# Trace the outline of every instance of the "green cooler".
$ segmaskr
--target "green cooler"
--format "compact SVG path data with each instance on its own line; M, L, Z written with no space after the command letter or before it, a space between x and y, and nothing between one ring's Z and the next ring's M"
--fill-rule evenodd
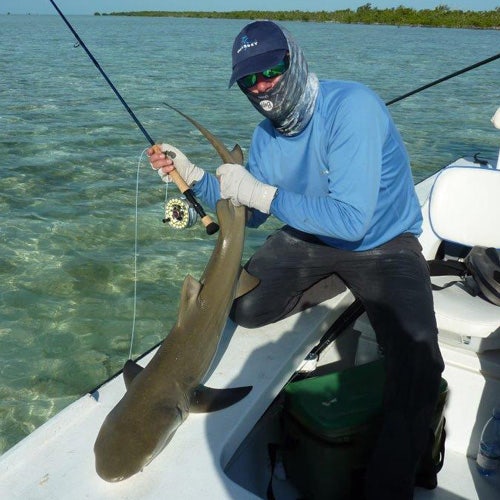
M362 486L363 472L375 441L382 408L383 389L385 378L383 359L330 374L310 378L290 383L285 387L283 460L287 476L308 500L347 500L355 496ZM447 384L443 379L442 388L445 399ZM439 410L443 411L444 403Z

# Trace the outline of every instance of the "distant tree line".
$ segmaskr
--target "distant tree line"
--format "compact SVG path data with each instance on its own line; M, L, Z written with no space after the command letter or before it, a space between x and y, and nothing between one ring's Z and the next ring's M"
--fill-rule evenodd
M267 19L281 21L331 22L350 24L350 23L423 26L438 27L500 29L500 6L490 11L472 11L452 10L446 5L441 5L432 10L428 9L417 10L403 6L387 9L374 8L370 2L354 10L348 9L329 12L327 11L311 12L295 10L291 11L260 11L200 12L139 11L133 12L112 12L108 14L95 13L95 15L160 17L218 18L229 19Z

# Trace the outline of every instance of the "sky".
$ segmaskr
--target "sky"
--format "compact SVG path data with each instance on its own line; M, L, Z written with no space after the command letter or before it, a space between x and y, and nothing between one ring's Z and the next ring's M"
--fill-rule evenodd
M94 14L95 12L106 13L117 11L157 10L180 11L220 11L243 10L284 10L333 11L349 8L353 10L369 2L373 6L381 9L396 7L400 5L417 9L433 9L440 5L447 5L450 9L465 10L492 10L500 6L500 0L371 0L307 0L250 0L106 0L54 0L64 14ZM0 0L0 14L56 14L55 10L49 0Z

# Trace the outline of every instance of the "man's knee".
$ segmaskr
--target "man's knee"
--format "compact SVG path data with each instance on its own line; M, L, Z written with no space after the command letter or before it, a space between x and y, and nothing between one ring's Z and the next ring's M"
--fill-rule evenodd
M267 310L263 310L263 307L257 297L248 294L239 298L234 301L230 314L230 318L238 325L248 328L256 328L275 322L278 318L275 317L276 313L273 309Z

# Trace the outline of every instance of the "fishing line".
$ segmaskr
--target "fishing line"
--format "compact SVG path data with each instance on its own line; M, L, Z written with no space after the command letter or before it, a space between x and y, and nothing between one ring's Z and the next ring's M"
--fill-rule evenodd
M155 142L146 130L135 114L126 102L86 45L74 28L56 4L54 0L49 0L72 33L107 83L133 120L149 143L154 148L156 152L161 152L160 147ZM169 174L172 179L200 217L206 229L207 234L211 235L217 232L219 227L205 212L203 208L196 198L191 188L187 185L178 172L175 170Z
M81 46L135 123L149 143L157 152L161 151L160 146L156 145L154 141L102 68L79 35L56 4L54 0L49 1L75 37L78 43L74 45L76 47ZM211 235L218 231L219 227L205 212L202 206L196 199L194 194L189 186L185 182L177 171L173 170L169 175L176 184L184 196L186 201L186 213L190 214L194 211L195 214L199 215L206 229L207 234ZM146 151L146 148L140 155L138 164L136 180L136 190L134 252L134 284L133 315L129 357L130 360L131 358L135 337L137 308L137 287L138 275L137 271L138 249L138 212L139 178L140 166ZM176 213L183 217L185 212L177 211ZM166 193L166 198L168 191L168 184L167 182ZM188 219L195 221L195 216Z
M134 283L133 290L133 309L132 328L131 333L129 354L128 359L132 359L132 354L135 338L137 311L137 303L138 263L138 258L139 254L138 247L138 236L139 222L138 224L139 214L140 170L147 148L141 152L137 166L136 178L135 201L134 239L134 248L133 271L133 279ZM168 183L166 183L165 194L165 201L168 197Z
M135 195L134 235L133 282L134 280L133 293L133 312L129 354L128 359L132 359L132 353L135 340L138 295L137 291L138 277L139 236L139 205L140 183L140 171L147 148L141 152L137 165ZM182 229L193 226L197 219L197 215L193 208L185 198L173 198L169 200L169 186L170 182L165 182L165 199L164 197L165 214L164 223L168 223L173 229Z
M135 341L135 332L137 312L137 293L138 271L138 211L139 189L140 170L143 158L147 150L147 148L142 151L137 166L136 181L135 204L134 242L134 262L133 279L134 283L133 290L133 310L132 329L131 334L129 355L128 359L131 359L134 341Z

